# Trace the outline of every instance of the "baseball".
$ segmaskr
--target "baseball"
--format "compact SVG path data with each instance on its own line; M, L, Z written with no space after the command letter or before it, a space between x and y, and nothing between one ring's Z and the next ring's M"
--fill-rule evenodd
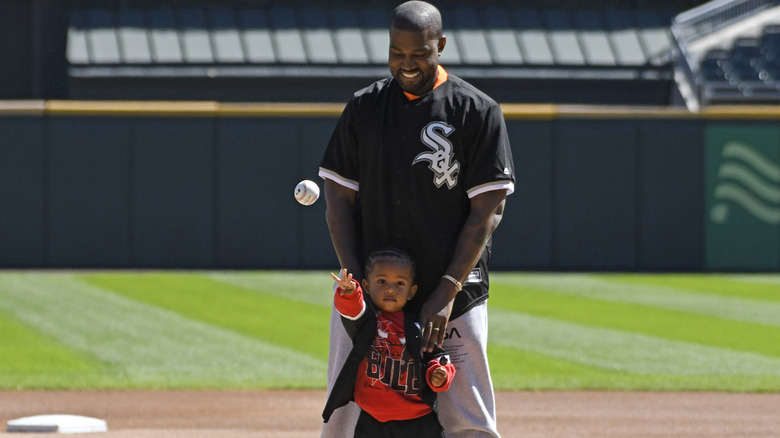
M299 182L295 188L294 195L296 199L300 204L305 205L311 205L318 199L320 192L318 185L314 182L310 180L304 180Z

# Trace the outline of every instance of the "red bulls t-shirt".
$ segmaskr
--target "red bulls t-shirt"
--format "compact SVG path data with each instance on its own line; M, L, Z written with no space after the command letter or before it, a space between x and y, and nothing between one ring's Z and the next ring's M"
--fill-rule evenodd
M367 356L361 362L356 380L354 393L355 401L362 409L381 422L393 420L405 420L418 418L433 411L420 397L420 382L415 363L407 350L404 329L404 312L387 313L382 311L377 317L377 334ZM343 296L336 293L335 305L338 311L346 317L358 318L366 309L362 293L359 288L354 294Z

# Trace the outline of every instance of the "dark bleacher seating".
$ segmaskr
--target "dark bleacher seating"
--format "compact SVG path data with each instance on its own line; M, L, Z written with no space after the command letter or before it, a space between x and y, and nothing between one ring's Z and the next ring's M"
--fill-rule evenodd
M761 47L761 51L762 57L759 58L757 68L763 80L769 83L775 83L780 84L780 24L767 26L763 29L763 33Z
M780 103L780 25L769 25L764 28L760 37L745 37L735 39L729 48L711 50L700 60L697 81L702 87L702 98L706 104L721 103Z
M345 62L359 64L386 64L388 10L366 8L274 5L267 7L232 7L228 4L217 7L180 7L163 6L144 9L122 7L121 3L112 9L106 7L74 8L71 12L68 59L71 64L86 66L121 64L211 65L216 66L228 64L251 65L339 64ZM513 8L494 6L461 6L442 11L449 40L447 52L443 55L448 64L473 65L620 66L650 64L669 51L668 25L655 11L636 11L628 9L584 10ZM381 56L371 56L375 43L381 50Z
M723 49L713 49L706 53L700 62L699 67L699 79L700 83L720 83L720 85L726 85L728 82L724 68L728 60L729 52Z
M71 11L68 44L70 98L107 98L251 100L344 100L355 89L387 74L389 8L370 4L267 1L261 4L227 1L212 5L195 2L108 2L81 0ZM519 6L465 1L442 10L448 41L440 61L445 67L502 100L523 102L667 104L673 81L670 66L669 14L620 6L607 9L570 8L560 4L545 8L533 2Z

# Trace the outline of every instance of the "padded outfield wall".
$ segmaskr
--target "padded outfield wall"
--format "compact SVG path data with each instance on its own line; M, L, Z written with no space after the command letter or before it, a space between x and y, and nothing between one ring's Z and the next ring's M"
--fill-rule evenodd
M324 201L307 208L296 203L291 193L297 181L307 178L319 182L317 164L343 105L319 104L223 104L212 102L130 102L8 101L0 109L0 268L140 268L333 269L337 265L324 220ZM518 175L517 191L509 197L505 217L495 235L492 267L503 270L705 271L780 271L780 108L710 108L697 115L675 109L562 106L554 105L503 105Z

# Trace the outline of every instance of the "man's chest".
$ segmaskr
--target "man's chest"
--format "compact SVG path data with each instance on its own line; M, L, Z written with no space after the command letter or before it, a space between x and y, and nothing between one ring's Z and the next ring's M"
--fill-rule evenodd
M403 109L394 113L386 112L376 114L361 130L359 141L359 151L360 166L366 173L385 172L394 172L393 178L410 178L414 180L430 180L433 186L443 188L451 189L458 185L458 177L462 170L468 151L472 128L466 123L464 118L437 106L420 106L422 107Z

